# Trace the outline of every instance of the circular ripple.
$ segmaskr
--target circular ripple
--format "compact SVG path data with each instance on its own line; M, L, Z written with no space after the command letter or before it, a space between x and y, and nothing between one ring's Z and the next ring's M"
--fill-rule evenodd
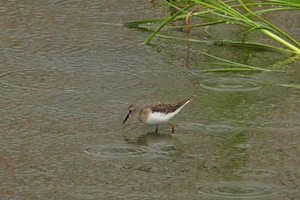
M228 125L208 125L210 126L206 126L205 129L207 131L215 133L223 133L233 131L235 128Z
M264 169L244 169L242 170L238 170L235 174L235 175L243 177L271 177L276 176L279 174L275 171Z
M252 183L246 182L248 183L236 182L226 182L222 183L215 183L203 185L199 187L199 193L209 196L213 197L222 198L238 199L247 198L253 198L266 197L273 196L279 193L279 191L277 188L267 185L259 183Z
M195 123L191 122L192 123L182 123L178 124L179 128L181 128L185 130L198 130L202 129L200 130L204 129L204 124L199 123Z
M204 124L198 123L181 123L177 125L184 130L201 130L212 133L222 133L229 132L235 130L235 128L231 126L227 125L218 124L205 126Z
M167 159L173 156L180 155L182 154L182 150L177 148L176 146L170 145L156 146L156 145L150 148L148 155L155 158L165 158Z
M278 121L274 122L268 122L261 124L262 129L263 128L278 130L300 130L300 123L291 122L287 122Z
M260 83L250 79L239 77L231 77L229 78L222 78L214 80L212 80L210 79L205 81L200 84L203 88L208 89L214 91L222 91L226 92L230 91L245 92L257 90L261 88Z
M89 155L94 156L101 158L110 159L119 159L123 158L136 157L146 154L147 152L145 148L128 144L122 144L117 143L113 144L110 144L93 146L88 148L86 148L84 152Z

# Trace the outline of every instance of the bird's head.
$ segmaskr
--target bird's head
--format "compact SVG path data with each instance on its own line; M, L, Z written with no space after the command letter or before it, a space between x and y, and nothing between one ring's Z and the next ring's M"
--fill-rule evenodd
M137 115L139 110L140 110L140 108L139 104L135 103L134 103L129 106L127 114L123 122L123 124L126 122L129 117L129 116L133 116Z

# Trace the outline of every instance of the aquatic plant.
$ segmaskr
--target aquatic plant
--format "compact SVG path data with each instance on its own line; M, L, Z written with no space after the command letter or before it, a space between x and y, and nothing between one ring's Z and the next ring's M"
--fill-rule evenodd
M229 23L248 28L244 33L244 37L243 41L224 40L215 42L221 43L238 45L251 46L277 51L288 52L296 54L300 54L300 43L284 31L268 21L264 19L261 15L265 13L287 10L300 10L300 2L297 0L267 0L263 2L246 3L242 0L233 1L233 0L224 1L220 0L200 0L180 1L180 5L187 5L181 9L175 1L170 1L162 0L168 5L177 11L172 16L138 21L129 22L125 25L132 27L139 27L145 24L163 22L144 40L144 44L148 43L156 36L168 38L188 40L192 42L205 42L199 40L187 38L178 38L164 35L158 33L164 28L184 28L184 26L176 25L168 25L173 21L186 18L187 23L191 17L204 18L210 21L196 24L188 24L187 31L199 27L204 27L215 26L222 23ZM258 42L253 42L245 41L246 36L250 34L254 31L259 31L270 38L276 41L284 47L284 48ZM193 8L193 12L187 11Z

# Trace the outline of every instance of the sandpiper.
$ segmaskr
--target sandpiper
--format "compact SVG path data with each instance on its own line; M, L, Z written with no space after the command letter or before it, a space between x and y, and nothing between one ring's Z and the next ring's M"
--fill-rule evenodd
M142 106L138 105L140 104L134 103L129 106L127 115L126 116L123 122L123 125L131 115L137 117L138 120L147 124L156 125L155 133L156 132L157 134L158 130L158 126L159 124L168 123L172 128L172 133L174 133L175 129L175 128L174 124L170 123L169 120L176 116L181 110L184 106L188 104L192 98L193 97L189 97L187 98L177 102L171 103L159 103L161 102L155 103L146 104Z

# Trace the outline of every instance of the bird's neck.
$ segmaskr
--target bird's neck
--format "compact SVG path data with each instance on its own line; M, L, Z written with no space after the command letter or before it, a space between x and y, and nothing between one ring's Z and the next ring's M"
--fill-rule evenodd
M144 108L140 107L142 108L139 108L138 115L135 116L140 120L138 121L145 122L146 121L148 116L148 112L152 112L148 109Z

